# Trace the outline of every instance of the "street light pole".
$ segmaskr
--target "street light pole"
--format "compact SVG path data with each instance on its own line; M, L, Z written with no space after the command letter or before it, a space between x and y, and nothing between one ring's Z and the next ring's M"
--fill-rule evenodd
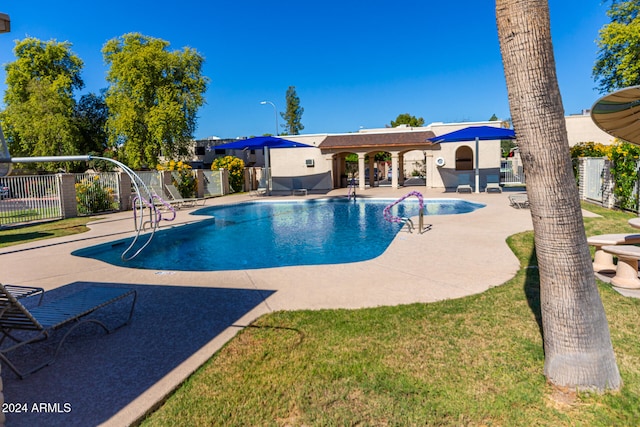
M276 130L275 136L278 136L278 118L277 109L274 103L270 101L261 101L260 104L263 105L270 104L274 109L275 116Z

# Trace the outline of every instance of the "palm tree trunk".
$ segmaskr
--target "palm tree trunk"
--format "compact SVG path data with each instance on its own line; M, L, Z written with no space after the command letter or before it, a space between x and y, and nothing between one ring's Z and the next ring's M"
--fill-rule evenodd
M581 390L620 389L621 381L612 346L607 321L595 281L583 221L577 188L573 176L562 101L558 85L550 31L549 9L547 0L496 0L496 18L512 118L527 178L527 186L534 229L535 246L539 265L541 310L545 357L544 373L551 384Z

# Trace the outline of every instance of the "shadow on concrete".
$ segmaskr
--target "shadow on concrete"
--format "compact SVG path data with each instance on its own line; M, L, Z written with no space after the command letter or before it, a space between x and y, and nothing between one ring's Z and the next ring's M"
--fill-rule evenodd
M117 284L113 283L76 282L45 293L45 301L53 300L93 285L133 288L139 293L132 323L108 335L90 323L77 328L64 344L55 362L21 381L6 366L2 367L5 402L15 409L26 409L25 413L6 413L6 426L95 426L108 420L219 334L271 295L273 291L195 287ZM25 346L22 354L14 354L12 359L20 362L37 359L46 360L43 352L50 351L52 343L42 342ZM96 311L95 316L107 322L122 314L127 308L115 305ZM63 330L53 335L53 343L65 334Z

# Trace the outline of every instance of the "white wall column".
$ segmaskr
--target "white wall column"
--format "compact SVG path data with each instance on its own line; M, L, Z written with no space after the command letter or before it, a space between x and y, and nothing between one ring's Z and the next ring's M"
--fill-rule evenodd
M429 185L432 180L429 176L432 172L434 162L433 161L433 154L431 151L427 152L426 150L423 152L424 156L424 170L425 188L429 188Z
M375 171L376 173L374 166L375 156L373 155L369 155L368 170L369 168L369 182L370 188L374 188L377 177Z
M358 175L359 189L361 190L365 190L366 183L365 180L365 153L358 153Z
M391 163L392 173L391 186L394 190L399 188L398 180L399 162L399 154L396 152L391 152Z

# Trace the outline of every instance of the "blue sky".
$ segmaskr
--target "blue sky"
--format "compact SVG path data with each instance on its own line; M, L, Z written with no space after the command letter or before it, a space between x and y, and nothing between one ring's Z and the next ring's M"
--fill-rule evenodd
M409 0L397 3L379 0L269 1L259 0L183 0L179 2L162 0L112 0L108 2L69 0L62 2L13 0L1 4L0 12L10 14L12 33L0 35L1 64L13 61L14 41L30 36L44 40L70 41L73 51L84 61L83 78L86 86L79 94L98 91L106 86L106 70L100 50L106 41L132 31L169 41L172 49L193 47L206 58L203 72L211 80L206 95L207 104L199 111L197 138L213 136L231 138L276 132L273 106L260 104L264 99L273 102L281 113L285 108L285 94L288 86L295 86L303 108L303 133L353 132L361 128L383 127L403 112L422 117L427 122L484 121L495 114L502 119L510 116L495 22L494 1L461 0L450 2ZM578 0L550 0L552 32L560 87L566 114L574 114L591 107L599 96L591 74L597 51L595 43L600 28L609 21L606 16L607 2ZM5 92L5 71L0 69L0 93Z

